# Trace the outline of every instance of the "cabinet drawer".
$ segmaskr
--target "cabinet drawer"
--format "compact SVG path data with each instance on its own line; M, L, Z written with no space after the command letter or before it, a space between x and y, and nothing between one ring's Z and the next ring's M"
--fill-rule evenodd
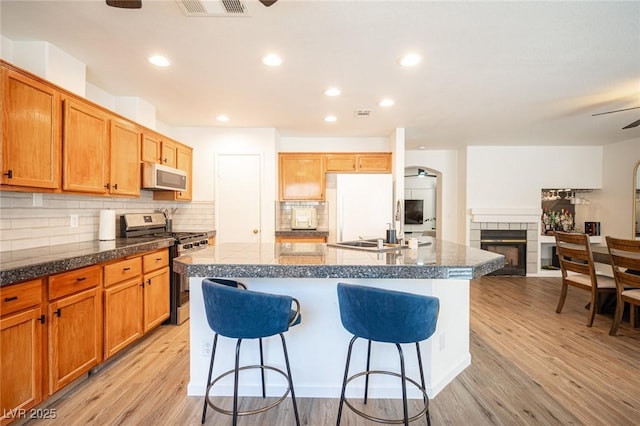
M164 267L168 266L168 262L169 258L168 249L164 249L153 253L148 254L143 256L143 268L144 274L154 270Z
M2 316L13 313L32 306L40 304L42 301L42 280L39 279L23 283L0 288L0 313Z
M142 271L142 264L141 257L138 257L130 259L122 260L112 264L106 265L104 268L105 272L104 285L106 287L122 281L134 278L141 275Z
M49 277L48 287L49 291L49 300L52 300L100 285L101 278L101 269L98 265L79 269L68 272L55 275Z

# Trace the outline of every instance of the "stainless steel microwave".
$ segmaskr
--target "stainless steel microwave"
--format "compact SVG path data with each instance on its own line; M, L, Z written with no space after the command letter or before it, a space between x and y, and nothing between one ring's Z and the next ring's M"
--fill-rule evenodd
M142 184L142 189L157 190L186 191L187 187L187 177L185 172L178 169L155 163L143 163Z

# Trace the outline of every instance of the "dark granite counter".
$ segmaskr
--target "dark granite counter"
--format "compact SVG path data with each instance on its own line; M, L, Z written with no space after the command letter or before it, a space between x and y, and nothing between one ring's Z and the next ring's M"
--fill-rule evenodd
M290 229L286 230L275 230L275 237L310 237L308 238L317 237L328 237L329 233L328 229L304 230L293 230Z
M174 242L174 238L119 238L113 241L91 241L6 252L0 253L0 287L23 281L100 263L171 246Z
M414 249L405 249L389 252L379 253L331 247L324 244L302 243L269 243L255 244L229 243L221 244L174 259L174 270L179 273L191 277L282 278L368 278L415 279L473 279L487 274L504 266L504 256L494 253L441 240L432 239L431 245Z

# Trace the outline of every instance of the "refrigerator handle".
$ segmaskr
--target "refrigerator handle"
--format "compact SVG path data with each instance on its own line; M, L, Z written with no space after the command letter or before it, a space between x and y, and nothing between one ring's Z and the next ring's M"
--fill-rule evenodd
M343 217L343 207L342 196L339 196L337 200L337 215L338 227L337 225L338 231L337 242L339 242L343 241L343 226L344 222Z

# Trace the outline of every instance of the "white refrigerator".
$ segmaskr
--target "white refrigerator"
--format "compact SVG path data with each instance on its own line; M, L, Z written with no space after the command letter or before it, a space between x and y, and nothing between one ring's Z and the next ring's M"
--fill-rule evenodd
M391 174L338 174L336 178L336 228L336 238L338 242L362 239L385 238L389 223L393 223L394 218L393 191L393 178Z

